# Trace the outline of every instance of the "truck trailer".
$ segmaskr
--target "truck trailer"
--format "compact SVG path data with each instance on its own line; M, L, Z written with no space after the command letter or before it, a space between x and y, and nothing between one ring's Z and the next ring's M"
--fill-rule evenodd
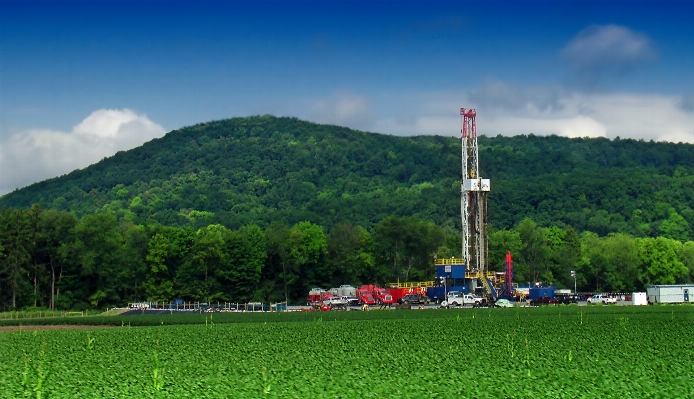
M682 285L653 285L647 287L647 296L649 304L660 303L689 303L692 301L691 297L694 293L694 284L684 284Z

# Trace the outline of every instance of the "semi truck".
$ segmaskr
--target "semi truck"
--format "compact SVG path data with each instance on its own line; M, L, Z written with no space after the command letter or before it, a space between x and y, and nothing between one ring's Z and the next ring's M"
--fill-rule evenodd
M379 287L375 285L361 285L356 291L356 296L363 304L372 305L376 304L383 305L389 305L394 303L393 297L386 289Z

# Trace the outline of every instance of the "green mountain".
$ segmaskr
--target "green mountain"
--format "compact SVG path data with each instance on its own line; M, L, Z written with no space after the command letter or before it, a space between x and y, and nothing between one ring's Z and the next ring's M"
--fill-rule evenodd
M104 211L139 224L202 227L216 222L232 229L252 223L264 228L276 221L285 221L290 225L306 220L329 228L343 221L370 228L391 214L416 217L434 222L452 232L460 227L460 140L453 137L435 136L399 137L311 123L292 118L264 116L223 120L182 128L131 150L118 153L91 166L14 191L0 198L0 207L26 208L37 202L44 209L70 210L79 216ZM579 231L588 230L604 235L617 231L639 236L664 236L683 240L694 239L694 145L650 142L619 139L570 139L556 136L540 137L532 135L480 137L480 173L492 181L488 216L494 229L509 229L528 216L541 225L572 226Z

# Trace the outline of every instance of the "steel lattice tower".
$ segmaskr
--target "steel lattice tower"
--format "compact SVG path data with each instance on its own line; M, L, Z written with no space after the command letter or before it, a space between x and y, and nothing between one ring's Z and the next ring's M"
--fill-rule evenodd
M461 135L462 147L461 211L462 227L462 257L469 272L480 272L482 277L486 276L488 265L488 235L487 200L490 189L490 180L481 178L479 174L479 153L478 138L476 128L476 110L461 108L460 113L462 121Z

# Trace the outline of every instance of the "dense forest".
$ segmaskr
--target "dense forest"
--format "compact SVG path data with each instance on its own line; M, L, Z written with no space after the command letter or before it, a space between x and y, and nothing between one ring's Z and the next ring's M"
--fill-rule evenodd
M253 223L264 229L278 220L291 226L305 220L329 228L344 221L370 229L388 216L414 216L443 227L449 233L459 230L460 140L453 137L433 136L401 137L357 131L335 126L319 125L295 119L266 116L217 121L177 130L133 150L118 153L89 167L15 191L0 198L0 207L27 208L36 202L44 209L71 211L78 217L102 211L138 225L158 224L197 229L214 223L233 229ZM694 145L623 140L540 137L532 135L480 137L480 166L482 176L492 179L488 218L495 229L511 229L527 217L544 226L572 227L578 231L593 231L601 236L619 232L639 237L664 237L686 240L694 239Z
M41 307L64 309L106 308L144 300L168 302L177 299L206 302L222 301L303 302L310 288L316 286L328 287L351 284L433 280L434 274L433 257L460 256L460 235L447 235L442 227L415 217L388 216L371 230L348 223L339 223L328 229L306 221L291 226L275 222L264 230L256 225L246 225L234 230L215 223L198 229L158 225L138 225L107 212L88 214L79 219L73 213L54 210L45 211L36 205L26 209L3 209L0 213L0 310ZM493 230L490 235L490 269L502 270L506 250L515 254L515 280L521 284L539 281L561 287L573 287L572 269L578 272L577 282L579 290L623 292L641 290L648 284L690 282L694 276L694 241L682 242L668 237L638 238L622 233L611 234L605 237L586 231L579 234L572 228L540 227L532 219L523 219L514 230Z
M121 152L92 166L15 191L0 198L0 309L45 307L64 309L103 308L140 300L259 301L303 301L310 286L430 280L433 276L433 257L460 256L460 139L439 136L397 137L309 123L295 119L265 116L219 121L181 129L130 151ZM633 291L654 283L690 282L694 274L694 145L619 140L530 136L480 137L480 172L493 183L489 199L490 239L490 269L502 270L504 253L509 250L514 254L517 283L540 282L573 287L570 270L577 270L579 291Z

